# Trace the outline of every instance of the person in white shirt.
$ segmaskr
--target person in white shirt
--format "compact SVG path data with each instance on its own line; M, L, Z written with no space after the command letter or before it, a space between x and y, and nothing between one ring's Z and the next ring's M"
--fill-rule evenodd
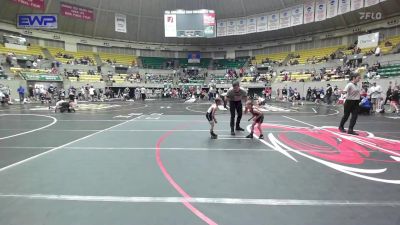
M376 46L375 52L375 56L380 56L381 50L379 46L377 48Z
M361 80L361 76L358 74L352 74L350 77L350 82L346 86L343 91L344 94L346 94L346 100L344 104L344 114L341 120L339 127L339 131L344 133L345 131L344 126L348 119L351 113L351 117L348 132L347 130L347 134L358 135L358 133L354 132L354 127L356 123L358 115L359 110L360 94L360 89L357 85L360 80Z
M373 104L373 108L372 111L375 112L378 107L380 97L381 97L382 90L380 85L377 85L376 82L374 82L372 87L369 90L368 96L369 95L371 99L371 103Z
M94 101L94 92L95 90L92 85L89 89L90 101Z

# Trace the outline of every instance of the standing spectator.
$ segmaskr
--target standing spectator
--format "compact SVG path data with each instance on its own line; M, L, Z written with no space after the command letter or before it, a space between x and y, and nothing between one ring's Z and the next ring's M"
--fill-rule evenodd
M326 102L329 106L332 102L332 99L331 99L333 91L331 85L329 84L327 84L327 88L325 98L326 98Z
M95 90L93 86L92 85L89 89L90 101L94 101L94 98Z
M54 88L52 84L51 84L48 89L49 96L50 100L53 100L54 98Z
M395 86L393 91L391 95L391 99L390 106L394 108L397 114L400 114L399 107L399 101L400 97L399 92L399 86Z
M39 86L36 86L34 90L34 93L36 101L39 101L40 97L40 90Z
M386 93L386 97L385 99L384 104L385 106L387 102L389 99L389 104L391 100L390 97L392 94L392 83L390 80L389 84L388 89Z
M306 95L306 101L310 101L311 99L312 94L312 90L311 87L308 87Z
M380 85L377 85L376 82L374 82L372 87L369 89L369 93L368 94L370 95L372 104L373 104L373 108L372 111L375 112L378 107L379 101L379 99L381 96L382 91Z
M283 101L286 101L287 99L287 87L285 86L282 90L282 95Z
M89 100L89 87L90 89L89 84L87 84L84 89L84 100L87 101Z
M21 85L17 90L19 94L20 102L22 105L24 102L24 98L25 90Z
M341 132L345 132L347 131L343 128L348 119L351 113L351 118L349 128L347 132L348 134L357 135L359 134L355 132L354 131L354 127L356 123L358 115L359 110L360 94L360 90L358 86L357 85L361 78L362 77L358 74L353 74L350 78L350 82L346 86L343 91L346 95L346 100L344 104L344 114L341 120L339 127L339 131Z
M377 48L376 46L375 52L375 56L380 56L381 52L381 50L379 46Z
M142 101L145 101L146 97L146 89L143 85L142 88L140 90Z
M338 102L340 95L340 93L338 87L335 85L333 93L333 99L334 105Z
M235 111L237 112L238 116L237 115L236 126L236 131L244 131L244 129L240 127L241 118L242 118L243 109L242 100L248 101L247 100L247 93L244 89L240 88L240 86L239 81L234 81L231 88L228 91L225 98L226 98L226 102L229 102L231 118L230 120L231 134L231 135L235 135L234 127L235 123Z
M75 101L76 91L76 89L72 86L69 90L69 100L71 101Z
M31 101L33 100L34 96L34 89L32 85L29 85L28 88L28 93L29 95L28 96Z

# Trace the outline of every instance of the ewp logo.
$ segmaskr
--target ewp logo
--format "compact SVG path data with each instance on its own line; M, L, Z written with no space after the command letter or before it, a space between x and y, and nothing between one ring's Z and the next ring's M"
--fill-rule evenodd
M43 28L50 29L57 29L58 27L58 22L57 15L55 14L24 14L22 15L18 15L17 20L17 28L23 28L28 29L26 28L33 29Z

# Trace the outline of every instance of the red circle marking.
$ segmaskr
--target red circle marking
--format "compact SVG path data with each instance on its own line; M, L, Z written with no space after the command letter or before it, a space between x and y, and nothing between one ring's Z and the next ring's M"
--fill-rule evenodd
M185 198L182 200L182 204L187 208L194 214L205 222L210 225L216 225L218 224L204 214L190 203L190 201L192 198L173 178L168 172L162 161L160 153L161 152L161 148L160 147L162 142L173 133L174 133L174 130L171 130L162 135L157 141L156 146L156 160L158 165L164 176L177 192L183 196Z

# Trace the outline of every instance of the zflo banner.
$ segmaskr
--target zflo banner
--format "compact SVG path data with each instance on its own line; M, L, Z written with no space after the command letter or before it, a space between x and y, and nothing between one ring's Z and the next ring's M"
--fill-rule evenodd
M63 16L73 17L76 18L84 20L89 20L93 21L94 19L94 13L93 9L83 7L66 3L61 3L60 11Z

